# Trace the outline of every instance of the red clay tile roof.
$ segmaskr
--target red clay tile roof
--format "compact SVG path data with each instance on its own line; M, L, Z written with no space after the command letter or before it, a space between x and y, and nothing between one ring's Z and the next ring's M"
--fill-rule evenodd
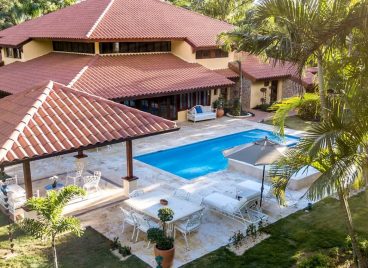
M83 90L96 95L110 99L122 98L149 97L155 95L165 95L187 91L193 91L197 89L210 88L233 85L234 83L223 76L198 64L188 63L169 53L163 54L132 55L128 56L96 56L98 58L83 74L73 87Z
M25 91L21 93L6 97L0 100L0 164L48 156L57 153L65 153L92 146L121 141L177 130L176 123L99 97L75 90L50 81L48 84Z
M215 70L216 73L217 71L217 73L222 75L229 79L239 78L239 74L236 72L228 68L227 69L223 69Z
M163 54L130 55L114 56L87 56L63 53L51 53L39 58L25 62L19 62L0 67L0 91L12 94L28 89L43 82L51 80L74 87L83 91L109 99L139 97L157 95L168 95L185 91L193 91L199 89L234 85L234 83L223 76L198 64L188 63L169 53Z
M0 32L0 37L4 37L6 39L0 38L0 45L9 45L16 46L28 39L33 38L52 38L75 39L85 39L88 32L94 25L108 5L111 0L90 0L86 1L83 1L78 4L71 6L26 22L4 30Z
M50 54L25 62L17 62L0 67L0 91L1 91L13 94L23 91L51 80L68 85L73 79L93 58L93 56L88 56L72 54L50 53Z
M288 78L297 74L295 66L290 63L286 62L285 64L278 63L277 62L275 66L271 61L267 62L263 60L259 57L245 53L241 61L242 65L242 69L244 76L254 82L256 81L267 80L282 78ZM238 63L231 63L229 67L234 71L238 71Z
M199 14L170 4L159 0L87 0L69 7L5 30L0 32L0 36L6 37L3 42L0 37L0 44L14 46L30 38L50 38L96 40L108 40L117 39L121 40L152 39L179 39L186 40L195 47L212 47L216 46L217 37L220 33L234 29L232 25Z

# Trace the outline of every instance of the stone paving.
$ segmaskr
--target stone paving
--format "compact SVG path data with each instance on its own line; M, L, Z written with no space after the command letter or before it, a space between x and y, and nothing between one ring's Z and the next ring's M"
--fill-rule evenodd
M85 159L88 171L101 170L103 177L103 189L98 193L91 193L89 199L68 209L68 213L76 213L85 226L91 226L109 238L119 237L123 244L130 245L133 253L152 266L155 265L152 245L149 249L145 240L145 235L141 234L137 243L133 243L129 241L133 228L126 228L126 232L122 234L122 219L119 207L123 205L122 177L126 175L125 154L125 144L118 144L108 148L86 152L89 157ZM147 191L153 191L158 190L162 192L172 193L175 189L184 189L192 194L192 198L198 202L202 197L214 192L220 192L228 195L235 196L235 185L243 180L241 173L233 172L226 170L206 175L190 181L175 176L138 161L134 159L134 174L139 177L138 187ZM261 124L253 121L223 117L216 120L197 123L180 123L181 131L144 138L133 142L135 156L155 151L162 150L208 139L256 128L261 128L267 130L273 130L272 126ZM176 254L174 267L178 267L198 258L227 244L230 236L236 231L244 228L240 223L206 210L203 223L199 231L189 236L190 250L186 252L184 240L179 234L176 240ZM57 174L65 173L66 170L73 170L76 160L70 155L66 155L54 160L40 160L31 163L33 179L38 180ZM280 207L274 199L265 200L264 211L269 215L272 222L305 207L308 201L304 199L299 199L303 194L305 190L295 192L289 191L288 195L290 206ZM10 175L17 174L21 184L22 180L21 166L15 166L6 170ZM286 130L287 134L294 135L302 134L296 131ZM105 201L111 199L111 203ZM88 207L94 208L88 211ZM99 204L104 206L99 208Z

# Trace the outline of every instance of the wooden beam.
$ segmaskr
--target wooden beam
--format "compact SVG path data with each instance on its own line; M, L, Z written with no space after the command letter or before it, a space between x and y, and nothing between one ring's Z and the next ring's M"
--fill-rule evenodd
M23 169L24 177L24 181L26 193L27 200L28 199L32 198L33 194L32 183L31 172L30 163L29 161L25 161L24 163L23 161Z

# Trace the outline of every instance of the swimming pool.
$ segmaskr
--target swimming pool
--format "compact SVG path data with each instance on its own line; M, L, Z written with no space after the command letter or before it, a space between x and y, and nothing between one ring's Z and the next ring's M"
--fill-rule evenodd
M289 145L295 144L299 139L293 136L287 136L282 140L274 134L272 132L259 129L254 129L242 132L207 140L165 150L151 153L135 157L138 160L155 167L171 173L183 178L189 180L214 172L224 170L228 167L228 161L222 154L223 151L239 145L250 143L263 138L266 136L271 140Z

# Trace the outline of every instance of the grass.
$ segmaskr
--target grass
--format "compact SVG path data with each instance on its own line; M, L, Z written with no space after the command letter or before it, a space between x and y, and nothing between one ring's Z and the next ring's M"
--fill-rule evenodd
M299 116L295 115L294 116L290 116L286 118L285 123L285 127L296 130L304 131L308 131L314 123L315 122L310 121L306 121L302 120ZM273 125L272 119L262 122L266 124Z
M328 198L320 202L313 207L312 211L308 213L300 211L267 227L266 231L272 236L246 252L241 256L237 256L224 247L217 250L193 262L182 267L185 268L196 268L209 267L213 268L228 267L260 267L264 268L271 267L293 267L296 262L296 257L301 254L308 254L314 252L323 251L335 247L342 247L345 245L346 231L342 213L338 201L332 198ZM362 238L368 239L368 230L367 226L368 218L368 192L354 197L350 200L355 225L358 235Z
M132 256L124 262L121 262L109 252L110 242L98 232L91 228L87 228L82 237L78 238L71 235L67 235L59 238L57 247L58 253L59 267L82 267L107 268L114 267L137 268L150 267L135 256ZM15 233L15 256L7 260L1 258L3 254L9 252L9 245L6 225L7 221L4 214L0 213L0 267L10 267L14 268L33 267L41 268L45 267L53 267L51 251L48 242L44 243L29 236L19 231Z

